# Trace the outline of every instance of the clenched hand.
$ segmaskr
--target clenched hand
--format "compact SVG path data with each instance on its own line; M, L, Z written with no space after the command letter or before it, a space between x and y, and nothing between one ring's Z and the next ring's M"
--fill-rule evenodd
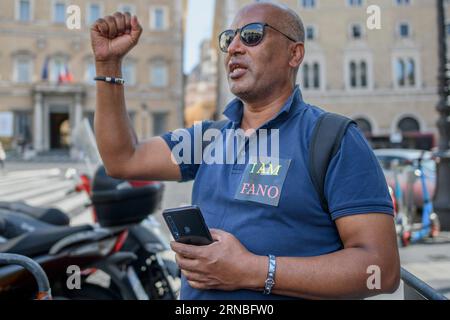
M132 16L128 13L115 12L112 16L107 16L97 20L91 28L91 42L96 62L120 62L125 55L137 44L142 32L142 29L136 16Z

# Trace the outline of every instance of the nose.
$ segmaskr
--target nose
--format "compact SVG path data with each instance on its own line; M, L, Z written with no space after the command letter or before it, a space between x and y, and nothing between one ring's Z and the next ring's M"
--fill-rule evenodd
M240 54L244 53L245 49L245 47L243 43L241 42L240 38L239 33L237 33L230 44L228 48L228 54L233 55Z

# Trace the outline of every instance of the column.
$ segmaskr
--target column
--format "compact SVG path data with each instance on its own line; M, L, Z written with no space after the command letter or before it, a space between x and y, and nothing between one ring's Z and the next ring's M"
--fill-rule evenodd
M79 126L81 123L83 118L82 99L80 92L75 95L75 103L74 122L74 127L70 129L73 131L77 126Z
M43 98L42 93L35 93L34 96L34 127L33 140L34 150L38 152L44 151L43 150Z
M71 130L71 145L70 155L72 159L79 159L79 155L78 152L80 151L75 148L75 135L74 137L75 130L78 130L82 123L83 117L82 99L82 95L80 93L76 93L75 96L75 103L74 108L70 108L70 115L71 119L70 120L71 126L70 130Z

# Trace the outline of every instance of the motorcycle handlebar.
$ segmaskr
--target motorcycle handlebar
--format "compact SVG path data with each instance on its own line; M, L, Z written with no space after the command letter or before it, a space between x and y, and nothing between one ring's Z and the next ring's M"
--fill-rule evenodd
M38 287L39 292L37 296L37 300L48 300L52 299L50 286L48 278L45 272L40 265L33 260L27 257L19 255L14 254L0 253L0 264L9 265L13 264L21 266L30 272L36 280Z

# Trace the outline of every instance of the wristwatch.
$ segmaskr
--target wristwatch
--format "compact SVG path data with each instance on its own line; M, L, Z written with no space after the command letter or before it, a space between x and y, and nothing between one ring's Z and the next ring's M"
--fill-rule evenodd
M273 255L269 255L269 262L267 280L266 278L263 294L266 295L270 295L273 288L275 284L276 261L276 257Z

